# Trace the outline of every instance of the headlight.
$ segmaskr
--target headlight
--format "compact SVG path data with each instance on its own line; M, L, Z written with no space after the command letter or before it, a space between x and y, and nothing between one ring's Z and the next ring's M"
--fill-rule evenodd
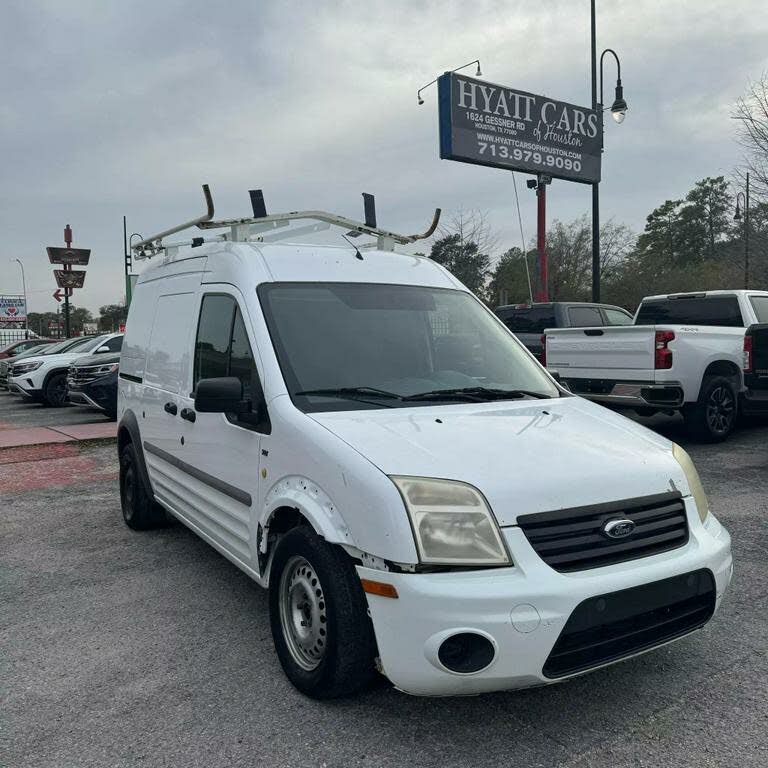
M498 565L510 563L496 520L482 495L473 487L463 482L414 477L391 476L401 494L411 521L421 563L459 565Z
M104 375L116 372L119 367L119 363L114 363L112 364L106 364L98 368L95 373L99 375Z
M710 513L709 503L698 473L688 453L679 445L673 443L673 455L680 465L686 477L689 488L696 504L701 521L704 522Z
M16 376L30 372L36 370L43 365L43 361L36 361L38 362L20 363L12 367L12 374Z

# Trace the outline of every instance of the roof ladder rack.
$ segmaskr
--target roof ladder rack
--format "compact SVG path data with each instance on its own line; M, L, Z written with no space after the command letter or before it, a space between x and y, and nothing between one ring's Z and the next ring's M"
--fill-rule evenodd
M404 235L382 229L377 226L374 195L363 193L365 222L361 222L339 215L318 210L297 211L268 215L262 190L253 190L249 192L253 216L244 218L213 220L214 207L209 187L206 183L203 188L207 212L194 219L146 238L132 246L136 259L151 258L167 248L162 242L165 237L192 227L203 229L230 228L230 235L219 235L209 239L196 237L187 243L172 243L168 247L177 247L183 245L200 246L203 242L244 241L255 239L266 241L277 239L275 235L259 234L284 226L295 220L311 220L326 226L312 225L288 230L286 234L305 234L332 226L336 226L346 229L348 236L357 237L364 234L377 238L377 247L382 250L393 250L396 244L407 244L430 237L436 230L441 212L440 208L436 209L431 224L422 234Z

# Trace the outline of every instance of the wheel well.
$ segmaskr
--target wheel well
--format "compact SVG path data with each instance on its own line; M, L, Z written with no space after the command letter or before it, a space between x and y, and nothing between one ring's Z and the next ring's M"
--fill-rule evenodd
M271 553L277 541L282 535L295 528L302 526L307 526L314 530L308 519L302 515L298 509L291 507L281 507L274 510L263 526L259 525L257 540L259 541L258 552L260 571L264 575ZM263 535L267 537L265 551L262 552L261 542Z
M64 368L57 368L59 369L54 369L48 372L46 375L42 386L43 390L46 388L49 382L52 377L58 374L62 374L62 373L66 375L68 369Z
M117 441L118 453L121 453L123 448L127 445L132 442L132 440L129 429L123 426L118 429Z
M721 360L710 363L705 370L704 377L711 376L723 376L733 378L740 378L741 372L737 365L730 361Z

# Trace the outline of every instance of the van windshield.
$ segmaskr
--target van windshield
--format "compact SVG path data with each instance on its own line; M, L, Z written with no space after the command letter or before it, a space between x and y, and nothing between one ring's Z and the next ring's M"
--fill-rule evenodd
M285 381L295 405L305 411L321 411L415 406L429 404L558 397L560 392L541 368L477 299L462 291L415 286L349 283L273 283L260 285L258 293Z

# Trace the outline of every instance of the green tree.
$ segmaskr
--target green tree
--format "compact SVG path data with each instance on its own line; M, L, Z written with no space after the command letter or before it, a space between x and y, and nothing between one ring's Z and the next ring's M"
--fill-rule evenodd
M479 297L484 297L487 278L490 272L490 257L485 253L480 252L477 243L467 240L463 240L460 233L453 233L440 238L433 243L430 253L430 258L445 267L449 271L468 288Z
M528 263L528 272L526 272L526 265L521 249L517 247L512 247L502 254L492 271L487 293L488 303L493 307L504 304L528 302L531 298L532 284L529 289L529 274L532 282L535 276L536 258L535 252L529 252L526 256Z
M100 307L99 312L99 329L106 332L117 331L121 323L125 323L127 316L127 309L124 304L111 304Z

